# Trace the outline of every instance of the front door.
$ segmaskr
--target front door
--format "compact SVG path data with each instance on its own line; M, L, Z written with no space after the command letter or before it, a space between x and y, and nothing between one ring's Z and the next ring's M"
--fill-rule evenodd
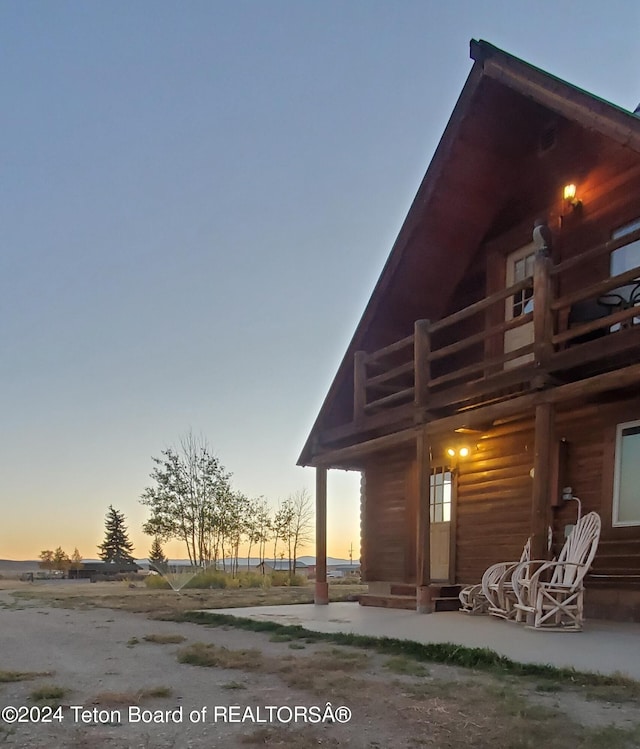
M506 261L506 288L528 277L533 275L535 256L535 245L531 243L509 254ZM533 311L533 284L531 286L521 290L512 296L507 297L505 305L505 320L509 321ZM504 352L508 353L534 342L534 334L533 321L504 332ZM504 363L505 369L509 369L526 363L533 360L533 354L527 354Z
M449 467L432 467L430 479L430 549L431 579L437 581L449 581L450 538L452 503L452 473Z

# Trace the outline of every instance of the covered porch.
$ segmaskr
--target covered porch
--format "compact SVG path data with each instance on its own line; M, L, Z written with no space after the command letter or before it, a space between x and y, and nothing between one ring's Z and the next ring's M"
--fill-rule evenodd
M621 674L640 680L640 624L589 620L581 633L572 636L562 632L534 631L491 617L469 617L458 612L446 612L430 617L417 617L409 611L362 607L355 603L335 602L326 607L306 604L221 609L209 612L285 625L297 625L314 632L329 633L350 633L374 637L386 637L422 643L450 643L472 648L488 648L517 662L543 664L608 675Z

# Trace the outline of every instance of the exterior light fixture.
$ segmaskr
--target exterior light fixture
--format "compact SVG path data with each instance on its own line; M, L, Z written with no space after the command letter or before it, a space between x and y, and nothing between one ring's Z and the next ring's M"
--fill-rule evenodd
M457 449L452 447L446 448L446 453L449 457L453 458L457 457L464 458L468 457L470 453L470 449L466 446L462 446Z
M573 182L565 185L563 189L563 198L565 202L575 210L582 205L582 201L576 197L576 186Z

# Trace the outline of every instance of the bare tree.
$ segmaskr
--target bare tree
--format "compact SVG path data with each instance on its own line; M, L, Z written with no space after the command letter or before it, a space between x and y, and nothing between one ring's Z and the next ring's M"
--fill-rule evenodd
M293 566L293 575L296 571L296 561L300 548L312 541L312 532L314 515L315 515L310 494L306 488L303 489L290 496L289 500L292 511L292 516L289 537L290 538L289 545L290 556Z
M287 545L290 553L290 545L293 515L293 508L289 498L280 503L278 508L274 515L272 527L274 542L274 568L276 560L278 541L280 540ZM290 575L292 572L291 557L289 552L288 570ZM281 561L284 556L284 552L282 552Z

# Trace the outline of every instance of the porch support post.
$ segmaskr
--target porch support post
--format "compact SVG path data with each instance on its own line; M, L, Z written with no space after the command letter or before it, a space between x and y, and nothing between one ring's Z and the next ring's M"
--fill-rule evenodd
M329 601L326 573L326 539L327 535L326 512L327 484L327 469L323 467L316 467L316 576L314 602L318 605L326 605Z
M550 484L553 460L554 428L554 417L553 406L547 402L536 406L535 414L535 436L533 485L531 515L531 559L548 559L548 536L549 510L551 502L550 492L552 491Z
M417 513L416 578L416 612L423 614L432 613L433 609L430 584L431 580L430 559L430 446L424 427L417 436L417 474L418 494Z

